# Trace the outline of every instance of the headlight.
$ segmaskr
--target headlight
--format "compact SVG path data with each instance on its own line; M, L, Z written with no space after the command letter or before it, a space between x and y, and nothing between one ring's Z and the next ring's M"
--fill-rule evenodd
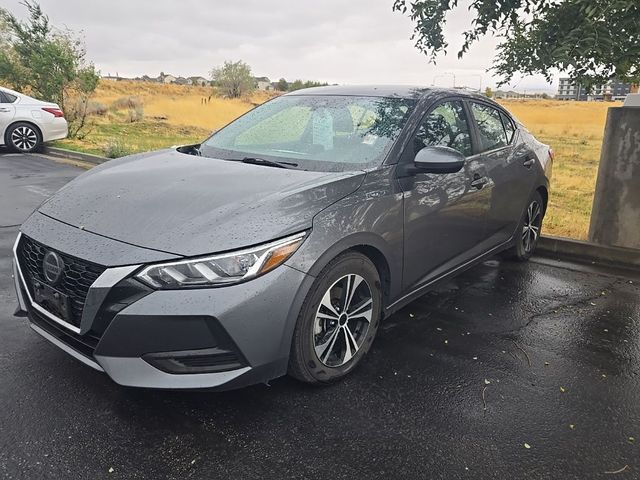
M187 287L218 286L236 283L254 278L271 270L285 262L298 248L303 241L306 234L305 232L259 246L234 252L147 266L135 276L140 280L152 287L160 289L173 289Z

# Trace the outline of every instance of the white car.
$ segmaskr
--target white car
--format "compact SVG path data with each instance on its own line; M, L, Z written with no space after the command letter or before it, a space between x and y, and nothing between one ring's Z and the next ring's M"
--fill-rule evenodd
M62 110L57 104L41 101L6 88L0 87L0 146L4 145L15 151L25 153L36 151L41 147L44 142L65 138L68 133L68 126Z

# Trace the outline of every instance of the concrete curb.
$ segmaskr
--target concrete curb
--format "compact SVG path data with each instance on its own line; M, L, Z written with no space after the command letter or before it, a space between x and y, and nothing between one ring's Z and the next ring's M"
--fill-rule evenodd
M536 250L536 254L556 259L566 260L569 259L591 263L625 268L640 269L640 250L611 246L600 245L588 242L558 237L546 236L542 236L539 241Z
M70 150L55 147L45 146L42 153L53 157L62 158L84 162L89 163L95 165L99 165L111 159L99 156L91 154L78 152Z

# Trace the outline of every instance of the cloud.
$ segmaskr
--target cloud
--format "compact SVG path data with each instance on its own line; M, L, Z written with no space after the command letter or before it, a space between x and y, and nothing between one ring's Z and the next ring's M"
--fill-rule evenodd
M460 61L455 55L462 41L462 33L470 24L471 16L464 4L449 16L446 31L451 46L448 56L441 58L435 66L416 50L410 38L413 26L409 19L391 10L393 0L325 0L321 2L298 0L239 0L224 2L188 0L156 0L152 1L106 0L41 0L41 5L55 25L83 31L86 40L88 56L102 72L124 76L155 75L162 71L180 75L208 75L212 67L228 59L241 59L249 63L255 75L265 75L275 80L281 77L320 80L332 83L396 83L430 85L435 79L437 84L451 86L454 75L442 75L444 71L454 74L458 85L474 87L491 85L496 81L486 70L490 67L495 51L496 39L484 38ZM520 88L549 89L542 78L512 79ZM19 17L26 12L17 0L5 0L6 7Z

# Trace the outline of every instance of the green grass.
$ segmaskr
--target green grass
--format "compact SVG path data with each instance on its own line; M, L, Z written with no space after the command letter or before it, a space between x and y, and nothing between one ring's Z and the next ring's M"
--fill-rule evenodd
M163 122L145 120L133 123L118 122L98 120L89 130L88 134L81 140L77 139L66 139L55 142L54 146L71 150L105 156L115 156L108 153L128 154L155 150L177 145L182 145L199 142L206 138L210 132L204 129L196 127L185 127L170 125Z

